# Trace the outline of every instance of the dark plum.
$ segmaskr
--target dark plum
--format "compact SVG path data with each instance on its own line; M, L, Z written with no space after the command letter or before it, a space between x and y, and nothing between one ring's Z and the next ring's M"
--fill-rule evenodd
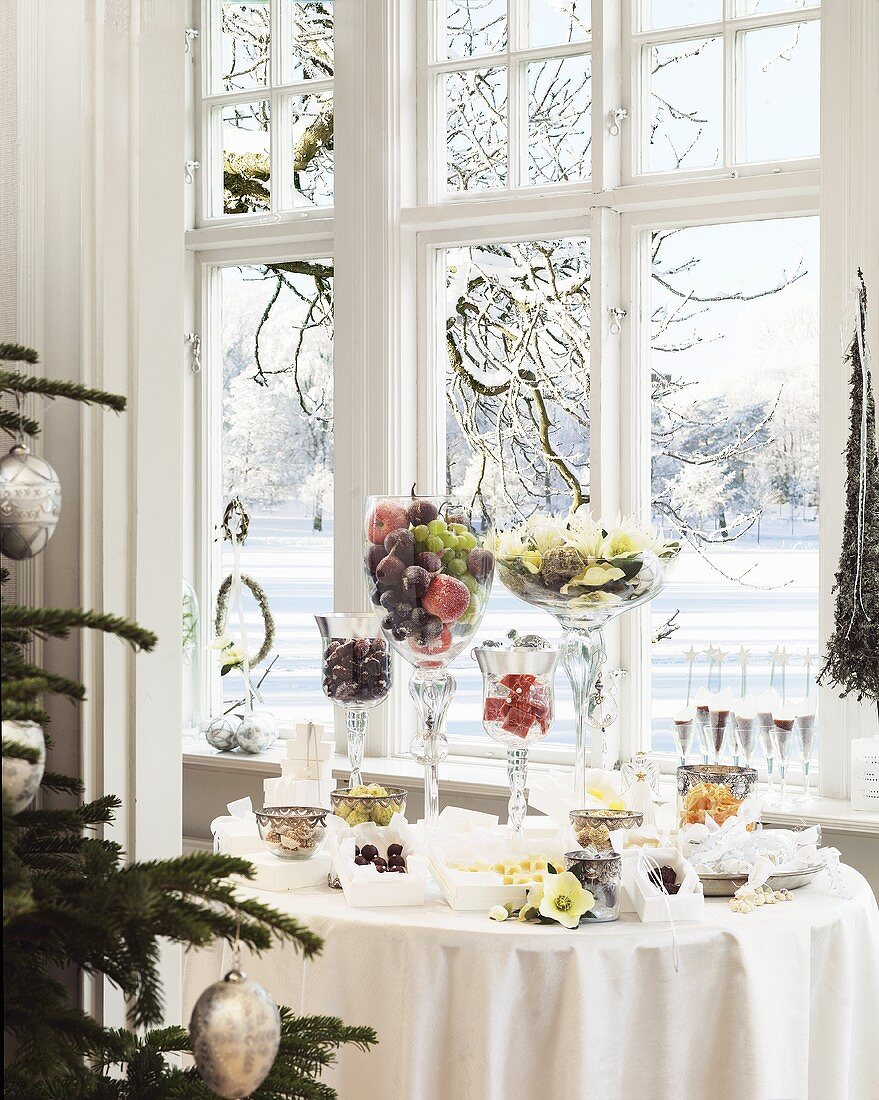
M442 567L442 562L440 556L430 551L425 551L416 555L415 560L416 566L426 570L430 573L436 573L440 571Z
M413 499L408 509L408 516L410 524L414 526L422 525L426 525L437 518L438 512L434 504L428 500L420 499Z
M481 548L475 548L469 551L467 559L467 567L469 572L476 580L481 581L486 579L490 574L494 565L494 559L493 554L489 550Z
M411 595L417 597L423 596L427 591L430 586L432 578L430 572L417 564L406 569L402 577L402 582L404 590Z
M405 567L404 563L400 559L393 555L389 555L382 560L377 569L376 574L377 579L390 587L394 587L400 584Z
M384 547L380 544L371 544L366 553L366 565L371 574L375 575L378 566L385 556L385 552Z
M389 554L393 554L404 562L411 562L414 554L415 542L413 534L406 528L400 528L391 532L384 541L384 549Z

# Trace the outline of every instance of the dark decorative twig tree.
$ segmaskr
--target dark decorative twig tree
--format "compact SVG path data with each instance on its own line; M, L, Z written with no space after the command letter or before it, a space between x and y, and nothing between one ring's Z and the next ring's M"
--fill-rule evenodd
M229 876L253 877L253 867L247 860L211 854L127 864L121 846L100 836L121 803L112 794L84 804L80 779L45 772L40 789L70 797L70 808L21 808L14 805L7 784L7 766L42 765L42 752L27 740L50 720L40 700L48 692L79 703L85 696L84 686L33 664L30 645L38 637L66 638L72 628L100 629L146 652L156 644L155 635L124 619L80 610L32 609L2 603L3 851L5 1073L4 1096L24 1100L170 1097L207 1099L213 1095L193 1069L181 1069L165 1056L190 1050L189 1034L179 1026L147 1031L164 1017L157 959L162 941L203 948L219 938L232 942L240 928L240 941L259 951L278 941L292 942L309 957L320 951L322 941L296 921L256 901L239 898ZM274 1067L253 1097L263 1100L334 1097L334 1091L316 1079L341 1044L353 1043L365 1048L376 1041L371 1027L349 1027L333 1017L297 1017L282 1008L281 1045ZM70 965L83 974L106 977L125 994L134 1031L106 1029L74 1003L59 974ZM58 396L124 410L125 399L69 383L53 382L1 371L0 393ZM35 435L40 427L20 412L5 411L2 426L15 435ZM36 353L17 345L0 345L0 359L36 363Z
M859 280L856 327L844 361L851 364L851 404L849 436L846 451L846 497L841 554L834 587L836 595L834 631L829 641L819 681L837 686L842 696L854 694L858 700L869 699L879 704L879 457L876 440L876 412L867 357L867 298L863 274L858 271Z

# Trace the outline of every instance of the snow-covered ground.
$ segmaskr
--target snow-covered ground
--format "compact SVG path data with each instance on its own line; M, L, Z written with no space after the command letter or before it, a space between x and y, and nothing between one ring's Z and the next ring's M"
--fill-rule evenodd
M748 569L747 581L760 587L746 587L723 580L694 554L680 558L662 595L651 606L654 625L662 622L677 608L680 630L654 649L652 682L654 747L671 750L670 716L685 703L688 663L683 653L692 646L699 652L691 691L707 684L707 661L704 652L710 644L729 653L723 665L722 684L738 694L740 678L737 650L742 644L751 650L747 690L760 692L769 686L769 653L782 644L791 656L784 683L789 698L802 697L806 690L803 656L807 647L817 653L817 522L797 523L791 533L789 521L784 517L764 520L760 547L753 538L717 555L726 571L736 576ZM264 514L254 514L241 566L265 587L275 620L278 659L264 686L265 699L279 715L308 714L329 722L332 709L320 690L320 640L312 615L332 610L332 515L326 517L323 532L315 532L300 511L291 507ZM514 625L520 631L533 630L557 639L559 631L553 619L528 607L497 584L478 637L500 637ZM480 677L472 661L463 654L453 668L459 688L449 714L449 736L480 736ZM557 681L557 717L551 737L560 744L573 741L573 706L567 681L560 671ZM259 644L261 625L258 609L248 601L247 618L252 650ZM224 693L228 699L241 698L241 680L234 672L224 679ZM718 683L716 667L711 687Z

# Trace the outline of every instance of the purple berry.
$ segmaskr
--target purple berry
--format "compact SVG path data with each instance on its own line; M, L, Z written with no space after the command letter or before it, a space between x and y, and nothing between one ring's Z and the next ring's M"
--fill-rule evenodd
M474 548L469 552L467 560L467 565L469 573L478 581L483 581L489 577L494 567L494 558L492 553L488 550L480 548Z
M408 516L410 524L414 526L422 525L426 525L438 517L438 510L429 500L423 499L413 499L408 510Z
M424 596L430 586L432 578L431 573L426 569L418 565L414 565L406 569L403 574L402 581L403 588L409 594L416 597Z
M442 562L440 556L432 552L426 551L416 555L415 564L429 573L438 573L442 567Z

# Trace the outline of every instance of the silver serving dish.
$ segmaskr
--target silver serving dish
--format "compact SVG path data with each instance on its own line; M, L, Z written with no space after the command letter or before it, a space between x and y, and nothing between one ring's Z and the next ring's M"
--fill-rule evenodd
M748 877L747 873L739 874L699 874L705 897L732 897L738 889L746 884ZM774 890L793 890L806 885L825 869L824 863L793 871L779 872L769 877L767 884Z

